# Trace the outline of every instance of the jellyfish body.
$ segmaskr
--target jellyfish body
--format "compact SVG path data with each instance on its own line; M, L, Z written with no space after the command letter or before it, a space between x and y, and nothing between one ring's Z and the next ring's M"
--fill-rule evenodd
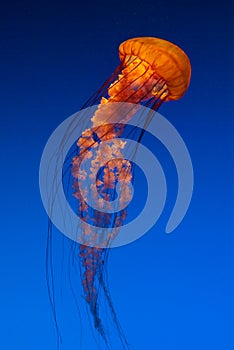
M112 304L103 274L107 254L112 241L118 233L125 221L127 214L126 204L132 196L128 186L133 179L132 164L123 157L122 151L126 145L120 138L124 129L124 125L129 122L141 104L157 111L163 101L177 100L182 97L188 88L191 72L190 62L184 51L177 46L165 40L148 37L129 39L122 43L119 48L120 65L113 74L90 100L89 105L100 103L92 118L92 127L84 131L77 142L79 153L72 159L72 170L74 194L78 202L78 213L84 222L88 222L95 228L82 227L83 244L79 244L79 255L82 273L82 282L84 295L94 319L95 326L108 346L109 343L99 314L100 292L101 288L109 305L114 322L118 329L123 348L128 348ZM114 200L116 193L116 186L118 182L119 188L120 208L124 207L116 213L107 213L104 209L108 208L108 203ZM96 188L86 189L87 176L94 179ZM90 210L88 203L90 198L99 205L100 210ZM118 103L114 104L113 102L129 102L136 105L134 109L127 104L122 104L121 111ZM84 159L89 160L89 169L80 169ZM112 145L105 142L113 139L118 140ZM112 156L112 160L105 161L107 155ZM111 232L106 233L106 227L112 228Z

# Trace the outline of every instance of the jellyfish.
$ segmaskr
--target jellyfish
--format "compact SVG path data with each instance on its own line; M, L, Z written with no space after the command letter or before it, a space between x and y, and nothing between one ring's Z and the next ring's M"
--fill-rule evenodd
M128 212L128 204L132 197L131 188L134 178L134 164L123 156L123 152L127 143L121 139L127 125L142 105L149 108L149 114L144 123L144 129L146 129L151 117L150 110L157 111L163 102L180 99L186 92L190 83L191 69L190 62L184 51L176 45L166 40L150 37L140 37L127 40L120 44L119 49L120 64L113 73L93 96L83 105L82 109L92 106L98 105L90 120L91 126L84 130L77 138L75 155L70 158L68 169L71 175L73 196L76 200L77 215L82 219L81 228L81 238L78 243L78 254L84 299L87 303L89 312L92 316L94 327L101 336L107 348L111 349L111 341L101 316L101 306L104 298L110 312L111 318L117 332L122 349L130 348L120 324L111 299L106 273L106 267L109 253L112 243L119 234L126 220ZM136 135L137 142L141 142L145 130L140 130ZM113 204L118 196L116 209L112 212ZM87 182L91 179L93 184L88 187ZM85 115L83 123L85 124Z

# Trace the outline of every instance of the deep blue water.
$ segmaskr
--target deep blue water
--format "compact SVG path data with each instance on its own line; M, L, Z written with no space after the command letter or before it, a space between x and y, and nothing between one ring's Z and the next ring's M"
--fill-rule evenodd
M231 3L195 1L130 1L89 2L65 1L50 2L10 1L2 5L0 27L1 79L1 175L1 248L0 255L1 277L0 299L1 307L1 349L56 349L56 334L47 292L45 273L45 254L47 231L47 217L41 201L38 184L38 172L41 154L49 135L65 118L78 111L82 105L105 80L119 64L118 46L123 40L138 36L152 36L167 39L182 47L189 56L192 66L192 78L188 92L181 100L164 104L160 111L177 129L187 145L192 159L195 179L193 197L189 210L179 227L170 235L165 234L165 227L175 195L173 173L171 160L163 155L163 164L168 168L170 192L162 216L156 225L145 236L133 243L111 251L108 269L112 296L120 320L133 350L156 349L163 350L204 349L231 349L233 344L233 205L232 163L233 153L233 107L232 98L233 78L232 63L233 53L231 19ZM64 342L63 350L79 349L79 336L83 335L83 350L95 350L96 346L89 329L88 319L84 316L81 321L82 329L69 288L64 267L64 296L58 306ZM55 265L58 270L61 262L61 243L58 242L58 252L55 256ZM81 291L78 278L76 286L79 301L82 305ZM142 205L138 194L136 206ZM161 150L158 145L153 150ZM61 235L57 232L59 242Z

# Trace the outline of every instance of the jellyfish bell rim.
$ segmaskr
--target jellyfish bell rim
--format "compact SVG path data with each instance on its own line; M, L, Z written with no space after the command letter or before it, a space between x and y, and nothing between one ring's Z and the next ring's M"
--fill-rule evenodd
M137 37L126 40L119 45L119 57L123 64L127 56L135 56L146 62L155 70L159 77L163 79L167 85L169 93L165 100L165 101L176 100L180 99L185 93L189 87L191 76L191 66L190 61L186 53L177 45L167 40L153 37Z

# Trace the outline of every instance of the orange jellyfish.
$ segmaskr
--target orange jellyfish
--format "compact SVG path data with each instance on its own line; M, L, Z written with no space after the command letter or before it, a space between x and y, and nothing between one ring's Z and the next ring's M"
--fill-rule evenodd
M78 247L78 253L80 261L81 274L84 296L94 320L95 328L101 335L107 347L111 349L111 342L103 324L101 316L101 298L104 297L109 309L123 349L128 349L129 347L117 318L106 282L106 265L110 246L112 241L118 234L127 217L127 209L126 205L131 195L126 184L133 182L133 167L130 161L124 159L122 154L125 144L120 138L123 133L125 125L131 120L140 105L148 107L155 111L159 108L164 101L177 100L183 96L189 86L191 71L190 61L184 51L176 45L166 40L150 37L140 37L124 41L119 47L120 64L112 75L94 95L84 104L83 108L99 104L91 119L92 127L85 130L77 141L77 154L71 159L72 167L73 187L74 195L77 200L78 213L84 223L88 222L95 228L91 229L84 224L82 228L82 243ZM120 186L119 190L121 201L120 210L113 213L104 211L115 197L117 182ZM85 157L91 160L89 169L80 171L80 166ZM94 201L98 201L100 210L90 208L88 202L90 198ZM88 189L86 184L88 176L94 179L94 187ZM113 139L118 140L112 145L104 142ZM105 162L106 155L112 155L113 159ZM104 234L107 227L112 228L111 233ZM121 107L115 102L122 102ZM143 132L138 137L139 142ZM118 109L122 107L121 114ZM99 196L97 200L97 191Z

